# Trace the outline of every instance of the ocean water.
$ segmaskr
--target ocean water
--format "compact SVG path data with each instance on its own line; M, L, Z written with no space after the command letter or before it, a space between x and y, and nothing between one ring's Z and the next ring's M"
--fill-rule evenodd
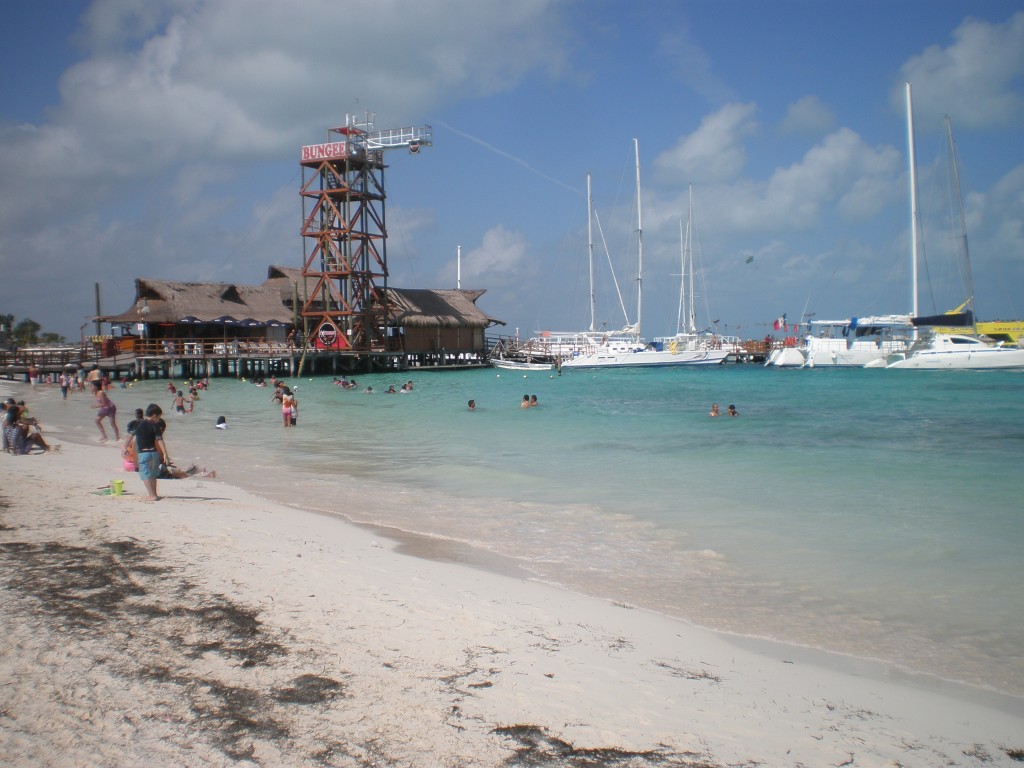
M717 629L883 660L904 669L1024 695L1024 373L857 370L781 370L733 364L714 368L518 373L509 371L413 372L355 377L377 394L338 388L328 378L298 379L299 425L285 430L269 389L218 378L189 416L167 416L170 451L181 464L186 456L219 470L222 477L288 503L464 544L536 576L578 591L663 612ZM155 400L170 411L166 382L149 381L112 393L124 424L131 409ZM741 416L709 418L710 403L736 404ZM410 394L383 394L409 378L416 387ZM523 394L537 394L540 407L520 409ZM229 430L214 430L216 416L227 416Z

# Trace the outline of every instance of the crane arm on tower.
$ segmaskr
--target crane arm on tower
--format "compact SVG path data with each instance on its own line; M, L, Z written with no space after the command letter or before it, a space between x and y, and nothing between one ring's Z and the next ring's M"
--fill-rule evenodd
M367 149L390 149L406 147L415 153L422 147L432 145L432 130L430 125L418 126L367 132L363 136Z

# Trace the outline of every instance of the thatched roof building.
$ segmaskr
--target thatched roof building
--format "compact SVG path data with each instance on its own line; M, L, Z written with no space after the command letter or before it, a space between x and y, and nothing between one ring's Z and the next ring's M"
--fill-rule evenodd
M251 320L254 325L291 325L294 319L292 310L282 299L280 286L267 283L257 286L250 286L226 283L198 283L136 278L136 297L132 306L120 314L101 317L101 321L113 324L132 324L136 323L157 324L238 323Z
M100 317L101 321L114 325L183 326L180 330L194 332L196 325L230 325L257 327L283 327L302 322L297 316L307 291L313 289L315 278L304 278L301 269L271 265L264 284L253 286L230 283L204 283L135 278L136 296L132 306L119 314ZM460 348L468 342L472 348L482 343L482 333L486 328L505 323L484 313L475 303L486 290L388 288L387 293L391 309L391 324L402 329L408 346L427 349L439 346L450 347L449 339ZM419 336L420 342L414 342L411 336Z

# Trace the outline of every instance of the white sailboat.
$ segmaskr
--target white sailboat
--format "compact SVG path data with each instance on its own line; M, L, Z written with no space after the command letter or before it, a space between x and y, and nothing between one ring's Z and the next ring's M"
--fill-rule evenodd
M774 350L766 361L765 366L801 368L828 367L885 367L894 356L905 352L917 336L911 317L917 313L916 287L913 291L913 314L897 314L856 317L840 320L825 320L811 321L808 333L800 347L787 347ZM911 253L917 253L918 223L914 137L910 84L907 83L906 99L910 185ZM913 270L917 267L916 256L912 256ZM916 286L916 271L911 282Z
M886 367L898 369L965 370L1024 369L1024 349L1004 346L1003 341L995 342L976 334L927 331L905 351L890 356ZM968 298L954 312L925 318L918 317L917 295L918 255L915 237L913 258L914 292L914 326L949 326L958 324L957 319L974 328L974 295L965 219L960 187L956 152L950 119L946 116L946 125L960 219L960 235ZM911 109L910 83L907 87L908 112ZM909 140L913 141L912 127Z
M698 330L696 319L695 280L696 270L694 240L693 190L690 184L688 191L688 212L685 232L680 222L681 260L681 278L676 333L672 336L655 338L653 344L655 349L668 351L676 355L687 353L709 354L720 361L742 352L739 338Z
M643 249L640 170L638 141L634 139L636 177L638 258L637 320L635 324L627 324L620 330L611 332L597 331L594 326L594 311L592 237L588 235L591 258L591 324L588 331L576 333L544 333L530 342L531 348L546 348L562 368L649 367L688 365L716 365L724 362L730 353L729 349L715 348L714 343L704 345L694 336L682 335L649 344L640 336L643 289ZM590 231L590 185L588 176L588 234Z

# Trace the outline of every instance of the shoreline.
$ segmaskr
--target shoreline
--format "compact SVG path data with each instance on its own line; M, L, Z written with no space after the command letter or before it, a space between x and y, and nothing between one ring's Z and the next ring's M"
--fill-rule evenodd
M639 765L721 765L759 761L768 765L912 764L1012 765L1024 731L1024 699L909 674L871 661L720 633L647 611L563 590L508 570L516 565L458 543L362 524L252 495L219 470L219 478L160 481L161 502L138 504L142 483L119 470L114 444L87 444L49 400L24 386L0 384L1 391L27 400L62 453L24 457L1 456L0 551L5 562L3 623L7 642L0 658L9 696L0 709L0 747L18 765L88 762L176 765L184 761L354 765L373 756L391 764L501 764L515 755L549 756L545 765L572 765L572 751L603 750ZM85 601L91 584L54 582L77 573L96 579L106 596L106 615ZM108 480L128 477L125 497L95 495Z

